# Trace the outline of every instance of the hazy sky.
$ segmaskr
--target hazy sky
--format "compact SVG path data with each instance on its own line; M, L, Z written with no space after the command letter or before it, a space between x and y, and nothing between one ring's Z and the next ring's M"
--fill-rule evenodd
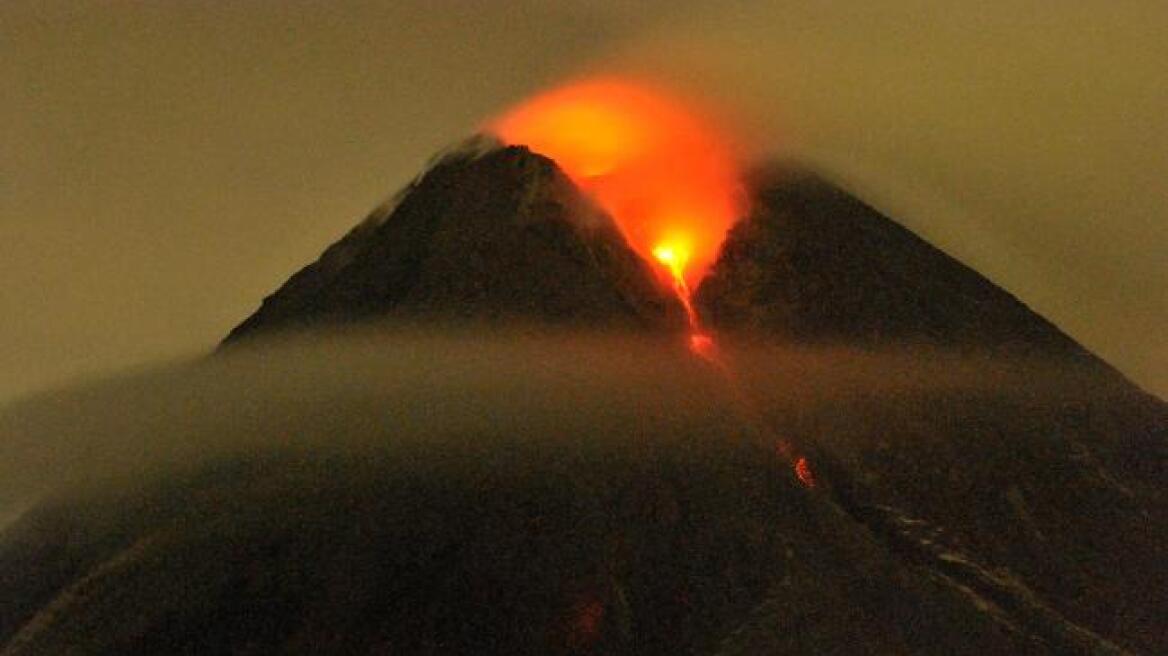
M399 0L390 2L64 2L4 0L0 16L0 400L67 379L209 349L291 273L311 259L414 174L431 153L532 91L585 71L647 74L717 99L736 113L760 150L811 158L878 207L993 279L1162 397L1168 394L1168 127L1168 2L911 2L556 1Z

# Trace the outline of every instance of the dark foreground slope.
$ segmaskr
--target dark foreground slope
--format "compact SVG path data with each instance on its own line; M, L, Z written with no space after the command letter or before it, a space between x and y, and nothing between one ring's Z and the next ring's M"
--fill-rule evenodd
M530 653L595 654L917 653L1024 654L1162 653L1163 645L1165 514L1148 485L1128 479L1107 441L1163 420L1117 389L1114 398L1082 397L1072 375L1038 369L1004 373L981 363L955 376L957 361L922 369L914 357L827 351L728 351L734 362L746 361L739 397L726 390L721 375L666 345L629 341L595 349L558 341L510 350L487 341L435 343L386 336L362 338L356 352L317 347L250 353L28 404L0 420L0 432L38 425L37 441L64 440L79 464L132 457L125 446L155 443L154 466L124 464L131 481L88 485L32 509L0 538L0 654ZM800 485L781 446L790 442L810 457L817 485ZM917 371L921 378L891 386L866 383L889 372ZM763 417L746 418L742 399L767 407ZM185 422L171 432L162 417Z
M771 453L741 448L643 446L634 452L533 451L506 444L470 454L407 454L410 467L395 459L322 455L215 467L138 497L43 508L17 526L0 553L0 563L14 575L5 587L5 619L25 621L18 634L6 627L4 654L267 654L276 653L383 654L647 654L714 653L768 595L782 594L784 611L773 628L796 653L846 653L853 647L879 651L926 650L938 644L1016 653L1028 643L979 614L952 589L917 578L798 485ZM17 604L33 597L44 601L36 612ZM74 569L62 586L61 563ZM63 534L77 536L68 546L59 544Z

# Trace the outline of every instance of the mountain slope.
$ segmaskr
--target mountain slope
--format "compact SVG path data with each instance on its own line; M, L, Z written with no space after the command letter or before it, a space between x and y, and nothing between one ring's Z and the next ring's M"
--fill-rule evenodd
M131 461L157 441L170 444L169 466L133 471L120 486L64 490L0 533L0 655L217 653L736 654L777 653L1150 654L1168 651L1168 497L1168 405L1142 392L1003 290L851 196L810 174L769 168L754 179L755 209L730 233L718 262L696 293L702 316L718 332L719 368L680 349L681 310L604 214L591 207L551 161L525 149L474 140L438 160L424 175L283 285L225 340L228 345L299 327L383 320L428 321L464 328L448 341L425 342L378 325L347 346L343 340L275 341L167 371L31 401L0 415L0 442L28 461L23 477L49 461L85 471L85 459ZM480 324L512 322L642 329L600 348L582 335L510 344ZM792 452L806 456L812 483L792 471ZM202 444L230 446L216 458L194 458Z
M499 147L477 138L443 158L400 194L396 203L379 210L269 296L258 311L232 330L225 343L281 329L384 318L456 320L516 320L592 326L669 328L681 326L683 313L672 294L661 286L643 261L629 248L610 218L590 204L553 162L522 147Z
M789 167L773 166L759 170L751 181L754 203L751 213L730 232L715 266L696 292L696 301L708 323L722 331L762 333L801 343L841 343L872 346L911 342L950 347L1087 357L1085 350L1056 328L999 287L862 202L813 173Z
M1168 532L1148 526L1149 517L1168 517L1162 482L1168 478L1168 405L1144 392L1004 290L823 178L804 170L771 165L752 178L753 211L730 232L715 266L696 292L695 301L707 323L728 338L775 344L812 344L905 354L922 362L949 360L958 370L974 361L1030 377L1028 382L992 390L951 390L935 379L936 391L860 402L832 410L852 417L846 430L835 429L831 417L808 419L809 427L777 426L816 450L841 507L910 562L917 563L1008 609L1006 614L1048 627L1051 611L1142 651L1168 640L1155 614L1168 607L1168 573L1158 564L1168 557ZM891 387L926 375L912 362L892 357L885 375ZM1077 651L1073 632L1045 635L1057 651Z

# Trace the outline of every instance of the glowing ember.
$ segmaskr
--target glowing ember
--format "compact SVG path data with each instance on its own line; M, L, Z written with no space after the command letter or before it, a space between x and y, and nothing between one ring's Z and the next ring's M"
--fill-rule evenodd
M670 273L675 293L684 308L690 328L689 348L696 354L712 362L716 360L713 338L703 331L699 319L692 302L692 294L684 275L685 267L689 258L689 252L682 247L670 244L662 244L653 249L653 255Z
M690 334L689 345L692 351L699 355L711 360L714 356L714 351L715 345L712 338L708 334L697 332Z
M805 487L810 488L816 487L817 482L809 460L803 456L796 456L794 448L788 440L779 438L775 443L775 453L788 462L794 457L794 461L792 467L796 477Z
M811 469L810 464L806 457L800 457L795 461L794 469L796 476L805 487L812 488L816 487L816 482L814 474Z
M684 281L688 287L694 286L712 263L729 227L743 212L738 170L727 138L688 108L654 90L624 81L605 78L578 82L544 93L516 107L488 127L507 143L524 145L552 159L587 193L614 217L631 246L644 257L652 256L667 267L673 279Z

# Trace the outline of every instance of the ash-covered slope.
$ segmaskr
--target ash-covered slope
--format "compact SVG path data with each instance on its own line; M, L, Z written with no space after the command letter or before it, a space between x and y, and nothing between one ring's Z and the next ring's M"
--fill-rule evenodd
M765 334L793 342L875 346L911 342L950 347L1088 357L1083 348L1001 288L841 189L809 171L777 165L759 171L751 181L754 203L750 215L729 233L718 262L696 292L696 301L709 325L724 331Z
M443 157L385 207L377 211L264 300L260 309L229 333L225 343L283 329L384 318L455 321L505 319L566 325L669 328L682 325L684 315L674 296L659 284L649 268L628 246L611 218L590 203L552 161L523 147L504 147L478 136Z

